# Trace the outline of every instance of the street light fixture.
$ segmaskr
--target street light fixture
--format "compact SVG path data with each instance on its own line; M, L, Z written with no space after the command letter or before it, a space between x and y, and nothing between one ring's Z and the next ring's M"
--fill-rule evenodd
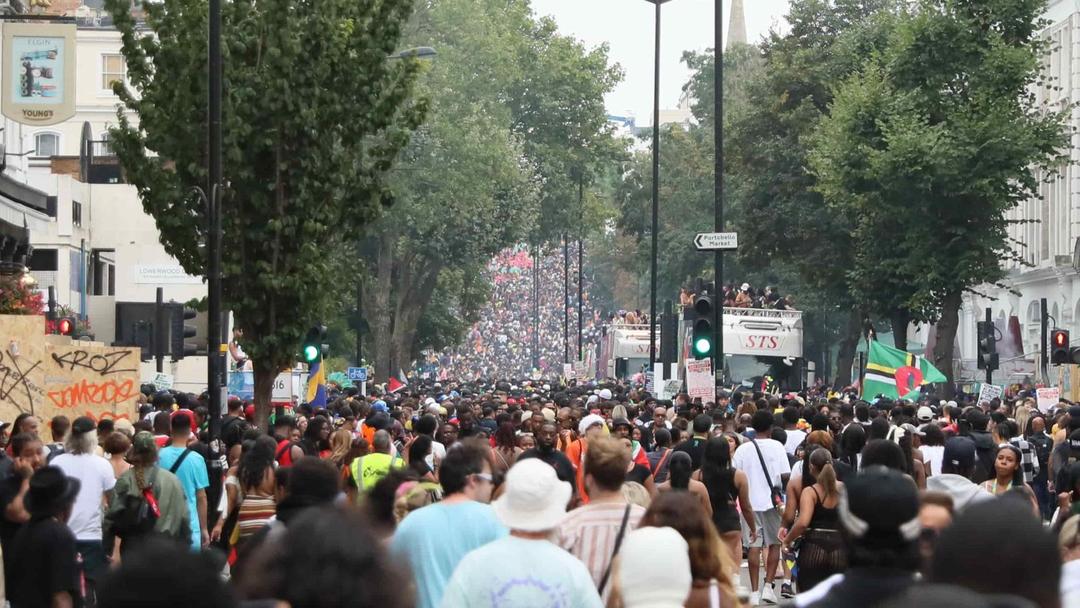
M654 81L652 172L651 235L650 278L650 313L649 317L650 329L649 351L650 371L654 370L656 359L656 338L658 247L659 152L660 140L659 117L660 75L661 11L661 6L671 0L645 0L655 5Z

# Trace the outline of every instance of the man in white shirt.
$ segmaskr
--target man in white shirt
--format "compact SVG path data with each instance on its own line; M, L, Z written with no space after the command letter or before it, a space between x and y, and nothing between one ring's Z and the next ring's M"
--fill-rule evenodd
M773 424L773 414L764 410L759 410L753 415L751 424L757 438L742 445L735 452L733 459L733 468L743 471L748 478L750 500L759 534L749 548L748 557L751 585L755 596L753 604L778 602L773 581L780 556L778 534L781 523L780 513L773 501L773 488L782 493L783 482L782 476L790 473L790 466L784 445L770 438ZM765 583L759 592L761 553L763 547L767 547ZM767 470L762 469L763 461Z
M90 418L85 416L74 419L65 443L65 452L55 457L51 464L63 471L66 475L80 480L80 489L77 495L67 524L76 538L76 547L82 557L88 592L92 592L98 577L104 574L106 562L102 541L102 507L108 492L115 486L115 474L108 461L94 453L97 443L96 423Z
M798 429L799 413L798 409L793 406L786 406L783 411L784 430L787 438L784 446L785 450L789 456L794 456L797 448L802 444L806 436L806 432L802 430Z

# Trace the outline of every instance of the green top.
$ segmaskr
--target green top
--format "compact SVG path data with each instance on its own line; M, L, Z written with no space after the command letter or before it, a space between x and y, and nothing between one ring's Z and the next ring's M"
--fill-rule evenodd
M160 515L155 524L155 531L173 538L186 539L190 537L190 528L189 513L183 488L178 478L167 470L152 465L145 468L144 480L151 476L151 469L156 469L153 480L154 486L153 492L158 504ZM103 537L108 538L112 533L112 523L125 503L123 496L141 496L142 492L139 488L135 476L136 468L133 467L126 471L117 479L113 496L103 522Z

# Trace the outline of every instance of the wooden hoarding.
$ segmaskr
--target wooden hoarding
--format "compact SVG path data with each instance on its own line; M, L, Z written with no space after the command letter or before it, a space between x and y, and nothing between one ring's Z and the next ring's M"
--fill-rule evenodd
M69 338L44 335L45 322L42 316L5 316L0 316L0 420L10 422L21 413L30 413L45 421L60 414L70 417L87 416L92 418L135 419L140 386L139 372L140 352L136 347L111 347L95 342L73 341Z

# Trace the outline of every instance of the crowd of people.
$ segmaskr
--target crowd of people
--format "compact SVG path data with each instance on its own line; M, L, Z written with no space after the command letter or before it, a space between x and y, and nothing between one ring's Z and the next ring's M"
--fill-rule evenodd
M458 379L529 377L535 371L544 377L560 374L566 354L564 350L564 305L568 309L569 361L577 360L577 254L575 249L569 257L569 300L565 300L564 259L561 248L544 249L537 260L527 246L521 245L501 252L489 263L485 277L490 283L492 291L489 301L478 313L479 320L470 328L462 345L438 354L440 376ZM582 288L583 344L594 345L599 337L599 314L591 301L588 282ZM535 343L534 279L539 293L539 331ZM538 273L534 276L534 265L539 263ZM534 343L539 350L533 353Z
M1066 403L1044 413L1028 397L1003 402L863 400L802 394L720 393L715 401L655 399L639 387L619 383L555 386L524 381L417 383L395 394L336 392L327 407L278 412L267 429L255 428L248 404L232 398L219 426L223 455L210 453L204 396L148 391L137 422L21 416L4 430L0 471L0 534L7 598L13 608L77 606L420 607L728 607L790 602L798 606L1080 606L1080 407ZM744 560L749 581L740 583Z
M737 284L727 284L723 286L722 300L725 307L732 308L748 308L790 310L796 310L793 295L782 296L773 286L766 286L757 290L748 283ZM684 306L692 305L692 290L685 288L680 296Z

